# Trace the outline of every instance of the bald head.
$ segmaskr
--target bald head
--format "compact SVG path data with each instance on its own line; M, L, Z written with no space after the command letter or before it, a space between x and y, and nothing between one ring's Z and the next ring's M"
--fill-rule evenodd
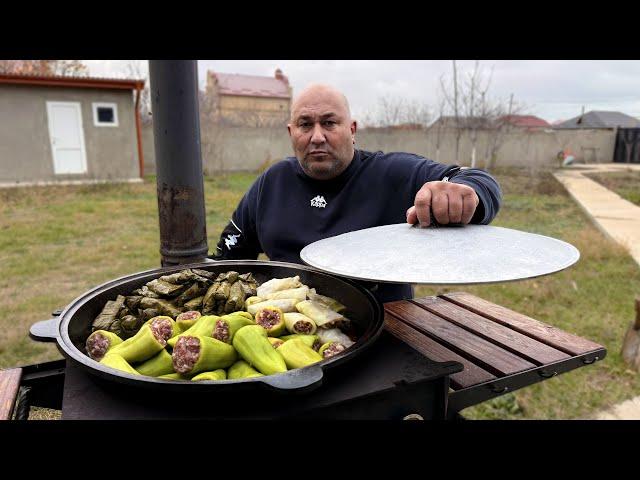
M314 84L305 88L295 99L292 106L290 123L287 125L295 155L306 174L315 179L322 180L328 180L336 177L348 167L354 156L355 135L357 127L356 122L352 120L348 102L344 95L332 86L320 84Z
M333 86L326 84L315 83L306 87L294 98L291 110L291 122L293 122L301 108L319 101L328 102L332 104L339 105L344 109L342 113L349 122L351 119L351 114L349 104L345 95Z

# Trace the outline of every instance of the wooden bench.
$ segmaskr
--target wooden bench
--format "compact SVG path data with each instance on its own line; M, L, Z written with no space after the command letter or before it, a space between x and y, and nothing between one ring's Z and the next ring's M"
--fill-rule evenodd
M448 418L453 417L462 409L603 359L607 350L600 345L467 293L461 292L385 304L385 329L434 361L458 361L464 366L464 371L450 375L450 391L448 405Z

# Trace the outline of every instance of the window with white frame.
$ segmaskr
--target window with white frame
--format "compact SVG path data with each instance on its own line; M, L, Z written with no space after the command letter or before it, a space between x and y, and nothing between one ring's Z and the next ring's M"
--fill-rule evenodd
M118 127L118 122L117 105L114 103L101 103L95 102L92 104L93 108L93 112L94 126L99 126Z

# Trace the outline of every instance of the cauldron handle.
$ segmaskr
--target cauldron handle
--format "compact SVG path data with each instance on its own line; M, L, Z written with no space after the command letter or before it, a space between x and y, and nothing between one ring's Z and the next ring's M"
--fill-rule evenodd
M29 333L30 339L40 342L53 342L57 340L58 336L58 331L59 319L57 318L41 321L34 323L30 328Z
M323 376L323 372L321 367L317 365L312 365L307 367L299 369L295 369L283 374L271 375L259 379L264 383L277 390L293 390L304 389L322 381Z

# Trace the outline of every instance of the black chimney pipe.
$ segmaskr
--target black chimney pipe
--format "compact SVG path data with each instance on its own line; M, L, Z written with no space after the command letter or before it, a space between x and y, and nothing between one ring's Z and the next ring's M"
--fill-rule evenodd
M208 253L203 177L200 135L197 60L149 60L149 69L157 181L161 263L163 267L205 261Z

